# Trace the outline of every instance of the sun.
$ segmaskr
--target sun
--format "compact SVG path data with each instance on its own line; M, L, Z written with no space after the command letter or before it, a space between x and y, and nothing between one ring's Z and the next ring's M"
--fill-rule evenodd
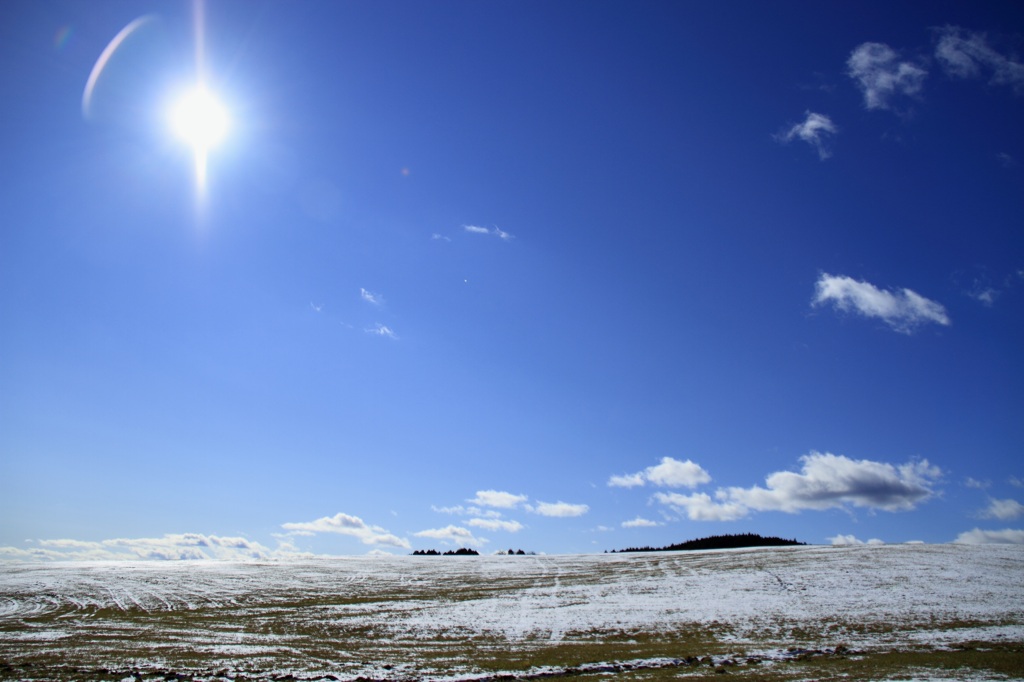
M227 110L217 97L203 86L199 86L182 95L174 104L171 111L171 124L176 135L198 152L204 153L222 141L228 132L229 120Z
M194 157L197 188L202 193L206 183L207 158L210 150L222 142L229 132L230 118L227 109L217 97L203 85L198 85L179 96L171 106L169 115L171 128L176 136L192 148Z

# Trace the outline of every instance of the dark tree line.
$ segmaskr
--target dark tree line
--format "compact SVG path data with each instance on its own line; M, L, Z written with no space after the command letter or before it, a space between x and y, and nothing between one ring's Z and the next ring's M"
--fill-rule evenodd
M645 552L691 550L722 549L753 547L784 546L803 545L807 544L793 539L784 539L777 537L767 537L751 533L733 534L711 536L662 547L635 547L618 550L611 550L612 553L620 552Z
M424 550L415 550L412 554L415 556L472 556L480 555L478 551L467 548L463 548L453 551L449 551L442 553L434 549ZM498 554L505 554L509 556L522 556L536 554L533 552L526 552L522 549L516 550L510 549L506 552L498 552Z

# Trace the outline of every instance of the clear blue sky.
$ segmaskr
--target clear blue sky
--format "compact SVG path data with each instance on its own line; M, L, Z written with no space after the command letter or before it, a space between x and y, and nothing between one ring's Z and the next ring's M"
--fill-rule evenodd
M753 531L808 541L1024 541L1024 10L1018 3L622 2L209 2L198 34L191 2L4 2L0 17L0 557L283 556L474 546L484 551L586 552ZM209 154L201 188L192 149L170 130L171 99L201 73L229 113L229 132ZM144 16L112 52L107 49L123 29Z

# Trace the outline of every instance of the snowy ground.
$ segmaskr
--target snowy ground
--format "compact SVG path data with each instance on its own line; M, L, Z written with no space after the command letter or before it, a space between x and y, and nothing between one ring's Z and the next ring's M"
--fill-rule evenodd
M549 665L552 650L571 652L565 666L609 662L578 658L615 642L616 660L641 659L653 653L726 657L734 651L771 658L771 652L844 646L856 650L951 646L965 642L1024 643L1024 546L890 545L843 547L803 547L699 552L562 556L414 557L363 557L283 563L184 562L0 564L0 674L0 678L25 677L34 668L43 679L75 667L115 672L182 670L209 677L295 675L299 677L460 678L495 672L482 664L516 652L517 660Z

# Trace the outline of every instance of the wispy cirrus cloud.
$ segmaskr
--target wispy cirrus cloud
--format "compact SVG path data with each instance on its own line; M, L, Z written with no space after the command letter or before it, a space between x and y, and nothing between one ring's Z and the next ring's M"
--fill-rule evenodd
M444 506L440 507L432 504L431 510L437 513L460 515L467 513L466 507L460 505Z
M692 488L710 481L711 477L701 466L688 459L684 461L677 460L671 457L663 457L658 465L649 467L637 473L611 476L606 485L613 487L636 487L650 483L657 486L672 487L687 487Z
M308 522L291 522L280 525L292 535L312 535L326 533L338 534L358 538L363 544L372 545L383 545L407 549L411 547L407 540L398 537L381 527L368 524L359 517L340 512L332 517L324 517Z
M902 60L898 52L884 43L865 42L854 49L847 61L847 74L854 79L863 93L866 109L891 109L893 101L902 96L915 96L920 93L928 73L926 69L918 63L907 60Z
M364 330L366 333L375 335L394 340L399 338L393 330L384 324L378 323L373 327L367 328Z
M932 323L948 326L952 323L943 305L926 298L907 288L896 291L883 290L865 281L859 281L846 276L834 276L824 272L818 279L812 305L818 306L830 303L836 308L845 312L854 312L865 317L881 319L893 329L901 333L910 334L923 324Z
M360 288L360 298L364 301L376 306L382 305L384 301L383 297L380 294L374 293L364 288Z
M978 266L972 269L956 272L953 280L966 296L989 308L994 307L1002 296L1019 288L1024 281L1024 275L1019 271L1012 271L1005 273L1001 276L990 272L988 268Z
M947 26L937 30L938 38L935 51L935 57L947 75L960 79L986 78L991 85L1009 85L1018 94L1024 93L1024 64L997 51L989 44L987 36L983 33L967 31L957 26Z
M775 139L785 145L794 140L800 140L810 145L816 150L820 159L825 160L831 156L831 151L828 144L829 138L838 133L838 128L827 115L807 111L803 121L776 135Z
M491 235L505 241L509 241L515 237L513 235L495 226L490 228L474 225L463 225L464 231L472 234L487 235Z
M969 291L967 295L987 307L992 307L999 296L1001 292L996 288L989 286L980 286Z

